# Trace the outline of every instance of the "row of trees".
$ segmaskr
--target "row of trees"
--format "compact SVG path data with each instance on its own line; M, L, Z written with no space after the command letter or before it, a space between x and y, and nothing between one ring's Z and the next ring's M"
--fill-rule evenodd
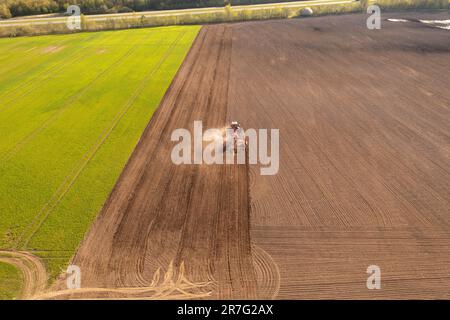
M0 18L9 18L13 17L31 15L53 13L63 13L69 5L74 4L79 5L83 14L112 13L151 10L172 9L191 8L213 6L222 6L227 3L231 3L232 5L276 2L292 0L0 0Z

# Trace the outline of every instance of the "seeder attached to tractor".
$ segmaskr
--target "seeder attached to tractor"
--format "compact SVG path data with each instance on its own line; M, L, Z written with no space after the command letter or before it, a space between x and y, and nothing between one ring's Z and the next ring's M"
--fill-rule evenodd
M247 145L247 142L244 131L241 127L238 121L232 121L227 131L232 131L232 132L231 136L232 141L227 141L227 145L232 144L232 149L236 154L238 150L239 149L237 148L246 150L245 149ZM231 137L226 137L229 139Z

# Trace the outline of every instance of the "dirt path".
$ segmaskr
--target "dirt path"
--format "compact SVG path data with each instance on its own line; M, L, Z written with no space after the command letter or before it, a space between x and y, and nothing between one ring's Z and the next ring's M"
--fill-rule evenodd
M14 266L22 272L24 280L22 293L20 299L28 299L39 293L43 292L47 285L47 275L45 267L39 258L27 252L15 251L0 251L0 261Z

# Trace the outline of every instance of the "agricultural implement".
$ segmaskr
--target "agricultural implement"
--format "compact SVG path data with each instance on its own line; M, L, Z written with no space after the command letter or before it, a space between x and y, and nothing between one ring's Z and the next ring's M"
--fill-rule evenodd
M229 128L228 127L227 131L231 132L231 137L229 135L227 140L231 139L231 141L227 141L226 145L228 145L232 144L232 150L236 153L237 153L239 148L240 149L245 150L247 146L247 140L244 131L238 121L232 121Z

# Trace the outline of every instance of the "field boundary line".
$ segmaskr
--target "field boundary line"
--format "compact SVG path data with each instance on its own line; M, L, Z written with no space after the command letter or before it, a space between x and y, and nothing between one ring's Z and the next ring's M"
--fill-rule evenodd
M17 248L26 235L27 231L30 230L31 234L26 237L22 247L26 248L33 237L40 228L48 216L65 196L77 180L83 170L95 155L99 149L110 135L122 118L126 114L145 87L147 83L158 70L172 52L176 45L187 32L187 31L181 32L155 66L151 69L137 87L133 94L116 116L113 121L110 127L105 129L104 133L100 135L97 143L93 145L83 157L84 161L81 162L80 167L75 167L72 171L76 170L73 176L68 175L61 185L47 203L42 208L28 227L24 231L17 241L15 245ZM66 187L65 188L66 180L70 179ZM39 222L40 215L42 218Z
M0 161L8 161L30 141L38 134L43 130L47 128L55 119L66 111L71 105L74 102L78 99L83 96L83 94L91 88L91 85L101 78L106 74L122 63L123 63L126 58L135 50L139 43L137 42L127 51L121 56L110 64L107 68L103 70L93 79L87 84L69 97L67 100L63 101L62 106L52 115L48 118L38 127L26 135L14 145L7 149L5 153L0 156ZM147 38L150 37L150 33Z

